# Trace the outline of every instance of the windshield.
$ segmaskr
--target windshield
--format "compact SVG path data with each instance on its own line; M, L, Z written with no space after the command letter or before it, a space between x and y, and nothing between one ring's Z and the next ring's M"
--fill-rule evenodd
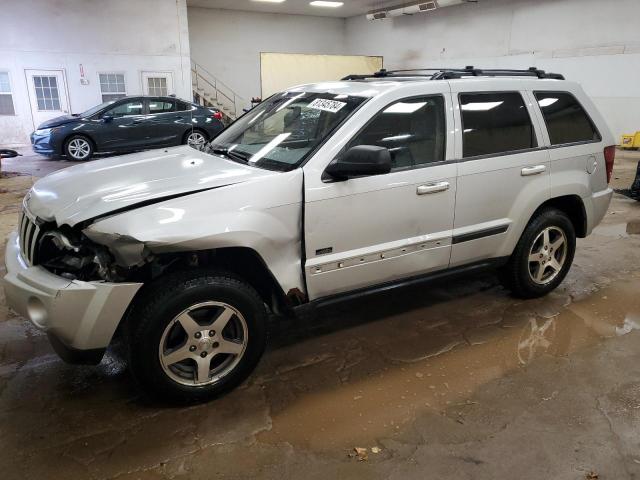
M86 111L81 113L80 116L84 118L87 117L91 116L97 112L110 105L116 102L114 101L116 100L112 100L103 103L94 107L93 107Z
M265 168L286 171L296 167L345 119L360 105L364 102L366 98L331 93L285 92L271 97L240 118L213 140L209 145L207 151L225 155L232 159Z

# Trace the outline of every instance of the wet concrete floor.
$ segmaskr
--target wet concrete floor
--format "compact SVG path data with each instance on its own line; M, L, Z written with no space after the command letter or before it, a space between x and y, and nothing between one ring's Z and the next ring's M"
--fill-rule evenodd
M44 335L6 308L0 296L0 478L72 478L121 479L207 478L484 479L508 478L531 479L635 478L640 476L640 315L640 235L629 233L640 220L640 203L616 195L603 224L587 239L579 240L575 264L559 290L542 299L523 301L510 297L489 274L390 294L333 308L314 323L274 323L271 346L257 370L241 388L209 404L185 408L164 408L140 395L132 383L116 347L97 368L64 365L51 350ZM33 179L25 176L0 179L0 236L14 228L19 201ZM633 156L617 163L622 176L634 160ZM363 448L359 458L353 447Z

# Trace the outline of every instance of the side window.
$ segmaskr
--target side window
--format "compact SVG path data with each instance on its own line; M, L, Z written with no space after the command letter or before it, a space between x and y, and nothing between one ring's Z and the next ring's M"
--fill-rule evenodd
M347 148L359 145L374 145L388 148L392 156L392 169L406 169L433 162L444 160L446 127L445 122L444 99L440 96L432 96L401 100L386 107L374 117L372 121L348 144Z
M141 100L122 103L106 111L104 115L109 115L115 118L137 115L143 115L143 104Z
M175 102L171 101L157 100L149 100L149 113L152 114L164 113L171 112L175 111Z
M502 92L498 93L481 93L459 94L463 133L463 158L509 152L533 148L537 146L534 129L528 112L522 97L519 92Z
M184 102L178 101L176 103L176 110L179 111L186 111L191 110L192 106L189 104Z
M536 92L535 95L542 112L548 131L550 139L552 145L592 141L600 141L601 137L595 128L589 117L583 108L571 94L559 92Z

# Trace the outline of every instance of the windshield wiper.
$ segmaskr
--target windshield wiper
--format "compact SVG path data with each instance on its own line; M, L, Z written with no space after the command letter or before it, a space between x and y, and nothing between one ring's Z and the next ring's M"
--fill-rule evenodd
M212 153L225 156L233 160L239 160L244 163L248 163L249 157L239 152L234 151L227 148L215 147L210 147Z

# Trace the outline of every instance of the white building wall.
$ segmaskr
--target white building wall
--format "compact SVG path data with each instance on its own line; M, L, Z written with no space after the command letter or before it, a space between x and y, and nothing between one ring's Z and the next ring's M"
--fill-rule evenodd
M188 17L191 52L192 59L227 85L246 101L261 95L260 86L260 52L293 53L336 54L345 54L345 19L311 16L274 14L216 9L188 7Z
M21 0L2 2L2 25L0 33L0 71L9 71L16 116L0 116L0 145L8 146L28 143L28 136L34 128L27 88L25 69L49 69L64 70L67 82L71 113L81 112L101 102L98 72L120 72L125 74L127 94L139 94L143 93L141 71L172 72L174 92L179 97L191 100L191 88L186 0ZM80 81L80 64L84 67L85 78L90 82L84 86Z
M370 22L360 15L346 20L346 54L384 55L385 68L413 68L429 66L463 66L525 68L532 66L564 74L568 79L578 81L597 104L616 135L640 129L640 29L637 22L640 17L640 0L479 0L479 2L445 8L429 13Z

